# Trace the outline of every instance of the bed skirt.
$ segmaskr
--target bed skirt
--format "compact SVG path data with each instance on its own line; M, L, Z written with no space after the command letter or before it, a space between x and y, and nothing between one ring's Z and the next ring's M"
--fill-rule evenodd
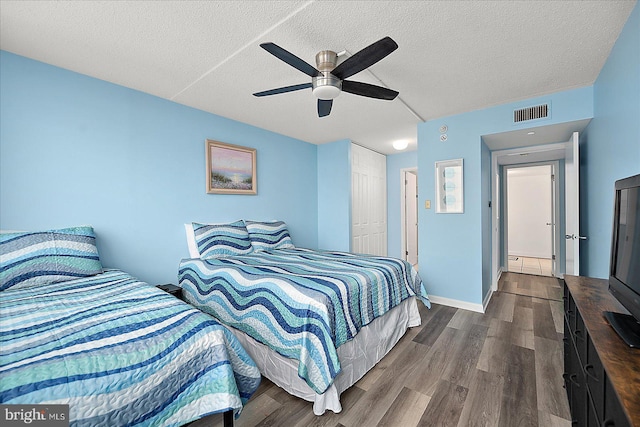
M416 297L410 297L388 312L361 329L354 339L346 342L337 349L341 370L330 387L322 394L316 394L298 374L298 361L281 355L255 340L243 332L228 326L257 365L261 374L288 393L313 403L314 415L322 415L327 409L337 413L341 412L340 394L358 381L386 355L404 335L407 329L421 324Z

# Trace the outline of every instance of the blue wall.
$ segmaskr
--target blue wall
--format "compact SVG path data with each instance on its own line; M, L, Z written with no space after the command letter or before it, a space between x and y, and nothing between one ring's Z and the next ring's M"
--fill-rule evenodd
M183 223L193 221L218 222L239 219L281 219L287 222L295 245L317 248L317 146L241 123L5 52L0 52L0 227L4 229L31 230L89 224L94 226L98 239L98 246L104 265L123 269L150 283L175 282L179 260L188 255ZM257 148L258 195L212 195L205 192L205 138Z
M417 168L417 150L389 155L387 155L386 173L387 177L387 227L388 245L387 250L388 256L399 258L403 258L402 242L401 193L402 184L401 169Z
M594 117L581 138L581 235L588 236L588 240L581 242L581 274L601 278L608 278L613 208L614 182L619 179L640 173L640 4L637 4L631 14L594 85Z
M318 155L318 247L321 249L349 251L351 246L351 140L342 140L331 143L319 145L317 149Z
M418 125L419 205L423 205L425 200L435 201L434 165L435 161L464 158L464 214L436 214L435 209L419 211L419 260L421 276L426 283L427 289L432 295L480 305L487 290L485 269L490 265L491 250L485 253L487 239L486 230L490 216L482 212L488 202L488 152L483 148L482 136L531 127L531 123L513 124L513 110L543 103L551 103L551 118L535 122L539 126L585 119L593 117L593 87L585 87L518 102L429 121ZM448 141L440 142L439 127L444 124L448 125Z

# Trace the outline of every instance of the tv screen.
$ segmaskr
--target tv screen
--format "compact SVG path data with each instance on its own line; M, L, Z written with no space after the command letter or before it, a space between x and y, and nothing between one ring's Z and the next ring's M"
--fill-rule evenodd
M632 187L619 190L619 217L617 225L617 238L615 250L617 254L612 271L614 277L640 294L640 187Z
M607 314L607 318L615 329L630 346L640 347L640 295L640 175L616 181L615 190L615 199L609 283L609 290L623 306L631 313L632 317L613 316L613 314Z

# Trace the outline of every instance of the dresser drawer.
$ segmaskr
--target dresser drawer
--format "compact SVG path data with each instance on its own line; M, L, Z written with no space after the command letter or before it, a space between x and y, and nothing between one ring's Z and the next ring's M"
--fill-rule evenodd
M596 351L592 341L588 338L587 343L587 360L584 368L587 385L590 393L594 408L599 419L602 420L604 413L605 378L605 373L600 359Z

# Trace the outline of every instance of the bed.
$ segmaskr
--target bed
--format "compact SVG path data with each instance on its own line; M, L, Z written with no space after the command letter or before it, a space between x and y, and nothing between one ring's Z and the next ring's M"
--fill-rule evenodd
M429 307L430 303L424 286L416 270L407 262L393 258L294 248L284 222L237 221L229 224L185 224L191 258L181 260L178 281L187 302L214 316L234 333L255 361L263 375L289 393L314 403L313 412L319 416L327 410L341 412L340 394L352 385L385 356L410 327L421 325L418 301Z
M180 426L214 413L234 411L237 415L259 385L261 373L234 335L213 318L155 287L140 281L122 271L102 268L95 247L95 238L90 226L36 233L0 233L0 404L69 404L69 418L71 426Z

